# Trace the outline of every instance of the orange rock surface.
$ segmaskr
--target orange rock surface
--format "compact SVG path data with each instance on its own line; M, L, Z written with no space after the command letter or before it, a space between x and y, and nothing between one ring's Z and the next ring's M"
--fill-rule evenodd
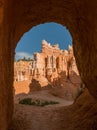
M15 94L22 93L26 93L40 90L45 89L49 89L51 94L67 99L74 99L77 92L80 87L81 83L81 81L77 68L75 59L73 54L73 50L72 46L68 45L68 50L60 50L58 44L53 45L49 45L51 44L46 42L48 41L43 40L42 43L42 48L41 52L38 52L34 53L34 57L32 61L23 61L21 60L17 62L15 62L14 67L15 72L14 75L15 79L14 84L15 90Z

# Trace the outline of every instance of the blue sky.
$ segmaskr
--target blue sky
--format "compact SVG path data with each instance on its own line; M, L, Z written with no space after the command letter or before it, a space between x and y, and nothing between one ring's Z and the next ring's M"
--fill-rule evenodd
M72 45L72 38L69 32L66 28L67 27L65 27L60 24L55 23L51 22L52 23L47 23L38 25L32 28L26 33L23 35L18 43L15 52L16 50L16 59L23 58L24 56L28 58L28 57L32 58L32 54L35 52L37 52L41 51L42 43L41 45L42 40L46 40L48 42L52 44L54 44L58 43L60 48L62 49L66 49L68 48L68 44Z

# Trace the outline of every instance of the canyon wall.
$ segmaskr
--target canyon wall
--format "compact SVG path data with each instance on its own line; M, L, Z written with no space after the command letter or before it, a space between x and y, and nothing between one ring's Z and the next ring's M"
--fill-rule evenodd
M29 92L31 92L43 89L48 89L48 90L52 89L52 90L52 94L63 97L63 98L68 99L66 98L71 99L73 100L76 95L76 94L82 83L80 78L73 52L73 50L72 46L68 45L68 50L62 50L60 49L58 44L51 45L51 44L44 40L42 42L42 48L40 52L38 52L34 53L33 59L31 61L27 61L27 59L22 59L14 63L14 82L15 94L20 93L22 92L27 93L29 87ZM28 82L30 83L27 87L25 83L25 88L22 84L22 86L20 85L24 82L28 84ZM16 83L19 82L21 83ZM51 88L55 88L53 89ZM20 88L20 92L19 91ZM25 91L26 89L27 91Z
M50 45L51 44L44 40L42 42L42 48L41 52L38 52L34 53L34 59L33 57L32 61L20 60L16 62L14 62L14 81L18 81L29 80L32 78L34 78L38 80L39 78L44 77L48 79L50 83L51 82L52 82L59 77L60 73L64 73L65 76L64 79L65 81L65 77L69 78L71 77L69 76L74 74L72 73L76 73L76 75L79 75L78 69L77 68L75 59L73 54L73 50L72 46L69 45L68 48L68 50L62 50L60 49L58 44Z

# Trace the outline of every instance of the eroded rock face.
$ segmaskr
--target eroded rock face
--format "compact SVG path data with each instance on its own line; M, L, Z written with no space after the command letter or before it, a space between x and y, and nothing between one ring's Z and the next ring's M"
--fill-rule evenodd
M33 59L28 61L29 60L24 60L24 59L14 62L14 81L19 81L30 80L31 78L35 78L37 79L41 77L45 77L46 78L51 82L52 82L59 77L60 73L64 72L64 74L67 75L63 78L68 77L69 79L70 75L73 75L73 73L76 73L76 75L79 75L78 69L77 68L75 59L73 54L73 50L72 46L69 45L68 48L68 50L62 50L60 49L58 44L53 45L49 45L51 44L44 40L42 42L42 48L41 52L36 52L34 53L34 57Z
M67 77L69 78L71 73L74 72L78 75L79 75L79 72L78 72L75 60L73 53L72 45L71 47L69 44L68 50L62 50L60 49L58 44L53 45L49 45L51 44L44 40L42 42L42 50L39 54L37 51L34 55L34 58L32 64L32 74L34 78L38 78L42 76L46 77L47 78L49 82L54 82L54 80L58 78L60 73L64 72L66 76Z
M68 50L61 50L58 44L51 45L51 44L44 40L42 40L42 50L39 52L35 52L32 60L21 59L21 60L15 62L14 65L14 83L24 81L31 81L29 88L29 92L35 91L35 90L48 89L55 87L56 88L57 86L57 91L63 91L63 93L62 95L66 95L68 94L63 94L66 93L70 94L73 99L73 88L77 91L81 84L81 81L78 70L77 68L72 46L68 45ZM17 84L18 86L15 85L15 89L17 93L17 88L19 89L20 87L18 83ZM71 87L67 87L65 86L69 86L69 83ZM63 90L61 90L62 88L63 86ZM21 91L24 92L24 90ZM69 92L66 92L67 91Z
M27 86L27 87L29 86L29 92L37 91L45 89L50 89L54 92L52 93L62 97L63 97L66 99L74 99L74 93L76 93L80 87L81 83L81 81L78 70L77 68L75 59L73 54L73 50L72 46L68 45L68 50L62 50L60 49L58 44L51 45L51 44L44 40L42 42L42 50L39 52L35 52L32 60L28 61L23 59L14 63L14 77L15 89L17 93L17 87L19 91L20 86L19 86L18 82L16 87L16 82L27 81L31 81L30 85ZM22 92L24 92L24 88L23 86ZM54 88L56 89L51 89ZM57 92L60 91L59 93ZM61 92L63 93L60 93Z
M11 120L12 113L13 109L12 91L13 71L13 64L14 50L18 41L24 33L30 29L32 27L38 24L46 22L51 22L51 21L59 23L63 25L66 25L70 32L73 38L74 52L79 71L82 79L91 94L96 98L97 98L97 42L97 2L96 0L92 1L86 0L73 0L75 1L69 0L60 0L62 1L51 0L47 1L43 0L34 0L36 1L28 0L30 1L25 0L19 1L21 0L1 0L0 9L0 85L1 89L0 94L0 118L0 129L2 130L6 130Z

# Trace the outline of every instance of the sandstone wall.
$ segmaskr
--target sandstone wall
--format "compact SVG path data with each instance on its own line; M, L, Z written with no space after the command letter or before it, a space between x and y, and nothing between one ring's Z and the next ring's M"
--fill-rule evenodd
M13 110L13 72L14 68L13 67L14 51L12 47L13 45L11 44L13 40L12 30L11 23L11 19L12 13L9 9L10 6L11 8L11 1L8 2L7 0L1 0L0 3L0 130L7 130L12 118ZM8 13L8 9L9 11Z
M11 120L11 118L13 110L12 86L13 76L13 62L14 50L16 46L18 41L25 32L26 32L32 27L38 24L46 22L56 22L61 24L65 26L66 25L70 32L73 38L74 52L78 67L81 76L83 81L91 94L96 98L97 98L97 42L97 1L95 0L91 1L87 0L59 0L61 1L51 0L48 1L44 0L34 0L36 1L28 0L1 0L0 3L0 85L1 89L0 94L0 118L0 129L2 130L6 130Z

